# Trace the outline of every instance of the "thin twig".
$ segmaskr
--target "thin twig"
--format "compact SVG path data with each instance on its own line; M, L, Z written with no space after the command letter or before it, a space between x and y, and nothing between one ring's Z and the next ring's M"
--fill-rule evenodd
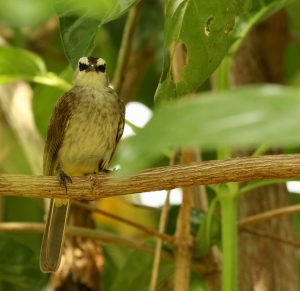
M66 234L74 236L78 236L91 238L97 240L103 244L112 243L135 250L147 253L153 255L155 250L152 246L129 238L125 238L120 236L103 231L97 230L93 230L88 228L68 226L66 229ZM13 233L42 233L44 230L44 224L40 223L34 223L12 222L5 222L0 224L0 232ZM192 262L192 269L201 275L206 275L212 273L219 272L219 270L213 269L207 269L206 265L201 261L197 260ZM170 261L173 261L174 259L173 255L169 252L162 250L162 259Z
M238 158L226 160L220 160L161 167L145 170L138 174L126 179L118 179L104 174L76 177L72 177L73 183L68 185L68 194L59 184L57 177L50 176L8 175L6 174L0 174L0 195L32 197L47 198L65 198L81 200L94 200L100 198L116 196L149 191L166 190L199 184L204 185L231 182L241 182L264 179L295 179L300 178L300 154L294 154L292 155L275 155L256 157Z
M261 223L267 220L269 220L276 217L290 214L298 212L300 212L300 205L291 205L293 206L289 206L276 209L257 214L243 219L238 222L238 227L241 228L241 229L254 224Z
M128 61L132 45L133 38L138 18L142 4L142 1L130 9L128 15L125 26L122 39L121 46L119 52L117 63L114 75L113 82L114 87L117 93L120 93L122 84Z
M74 236L79 236L98 240L102 243L114 243L121 246L152 254L154 253L154 248L151 246L140 242L133 239L121 237L117 235L113 234L101 230L93 230L88 228L68 226L66 229L66 234ZM4 223L0 223L0 232L17 233L42 233L44 230L44 224L38 223L29 223L9 222ZM164 254L165 258L170 258L172 257L169 253L165 252Z
M163 244L163 240L162 239L158 239L155 247L155 251L154 256L150 283L149 287L149 291L154 291L157 289L157 285L160 266L161 256ZM159 230L162 234L164 232L166 227L169 210L170 202L170 191L171 190L167 191L166 199L163 207L161 213L159 224Z
M97 213L121 222L140 230L152 236L157 237L171 244L173 244L173 237L170 236L152 229L148 228L143 225L130 220L125 218L108 212L91 205L72 200L72 204L73 204L81 208L88 210L92 212L96 212Z
M157 285L159 272L161 258L161 254L163 245L163 241L159 238L156 243L155 251L152 268L151 277L149 288L149 291L154 291L157 289ZM162 208L159 223L159 231L160 233L164 233L166 228L168 218L170 203L170 189L167 193L166 197L165 202ZM173 154L170 160L170 165L174 165L176 160L176 152L173 152Z
M282 243L298 248L300 248L300 241L297 241L280 237L275 235L269 234L262 231L255 230L251 228L242 228L241 231L249 233L255 235L259 237L263 237L264 238L273 240L277 242Z

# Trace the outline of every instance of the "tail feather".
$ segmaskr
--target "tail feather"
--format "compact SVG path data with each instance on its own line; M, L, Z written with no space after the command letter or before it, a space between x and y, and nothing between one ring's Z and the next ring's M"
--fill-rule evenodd
M50 206L48 214L44 233L42 243L40 257L40 267L42 272L54 272L59 268L64 238L64 233L68 215L70 204L68 199L65 204L62 204L61 201L59 203L55 203L55 199L51 199Z

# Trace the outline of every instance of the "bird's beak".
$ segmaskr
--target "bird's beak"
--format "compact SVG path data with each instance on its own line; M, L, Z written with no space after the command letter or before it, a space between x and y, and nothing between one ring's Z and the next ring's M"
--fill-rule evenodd
M94 64L90 64L87 70L85 71L90 72L95 72L96 70L96 66Z

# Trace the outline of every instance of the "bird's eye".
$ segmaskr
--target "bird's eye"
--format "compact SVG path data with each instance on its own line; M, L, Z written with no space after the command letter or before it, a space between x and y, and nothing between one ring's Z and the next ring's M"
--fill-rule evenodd
M97 66L98 71L99 71L104 73L106 68L106 65L104 64L102 65Z
M83 63L79 63L79 70L82 71L87 69L88 67L88 65Z

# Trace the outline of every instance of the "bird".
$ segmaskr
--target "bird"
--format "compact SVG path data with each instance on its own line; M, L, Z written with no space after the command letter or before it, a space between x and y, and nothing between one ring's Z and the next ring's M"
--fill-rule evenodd
M125 107L123 101L109 84L109 80L106 71L106 62L101 58L89 56L80 58L73 76L73 87L59 98L52 112L47 132L44 150L43 163L43 175L57 175L60 183L67 190L67 185L72 182L72 176L79 176L98 173L107 171L117 145L123 133L125 116ZM56 272L59 266L63 247L65 227L70 207L70 199L51 199L41 246L40 259L40 268L43 273Z

